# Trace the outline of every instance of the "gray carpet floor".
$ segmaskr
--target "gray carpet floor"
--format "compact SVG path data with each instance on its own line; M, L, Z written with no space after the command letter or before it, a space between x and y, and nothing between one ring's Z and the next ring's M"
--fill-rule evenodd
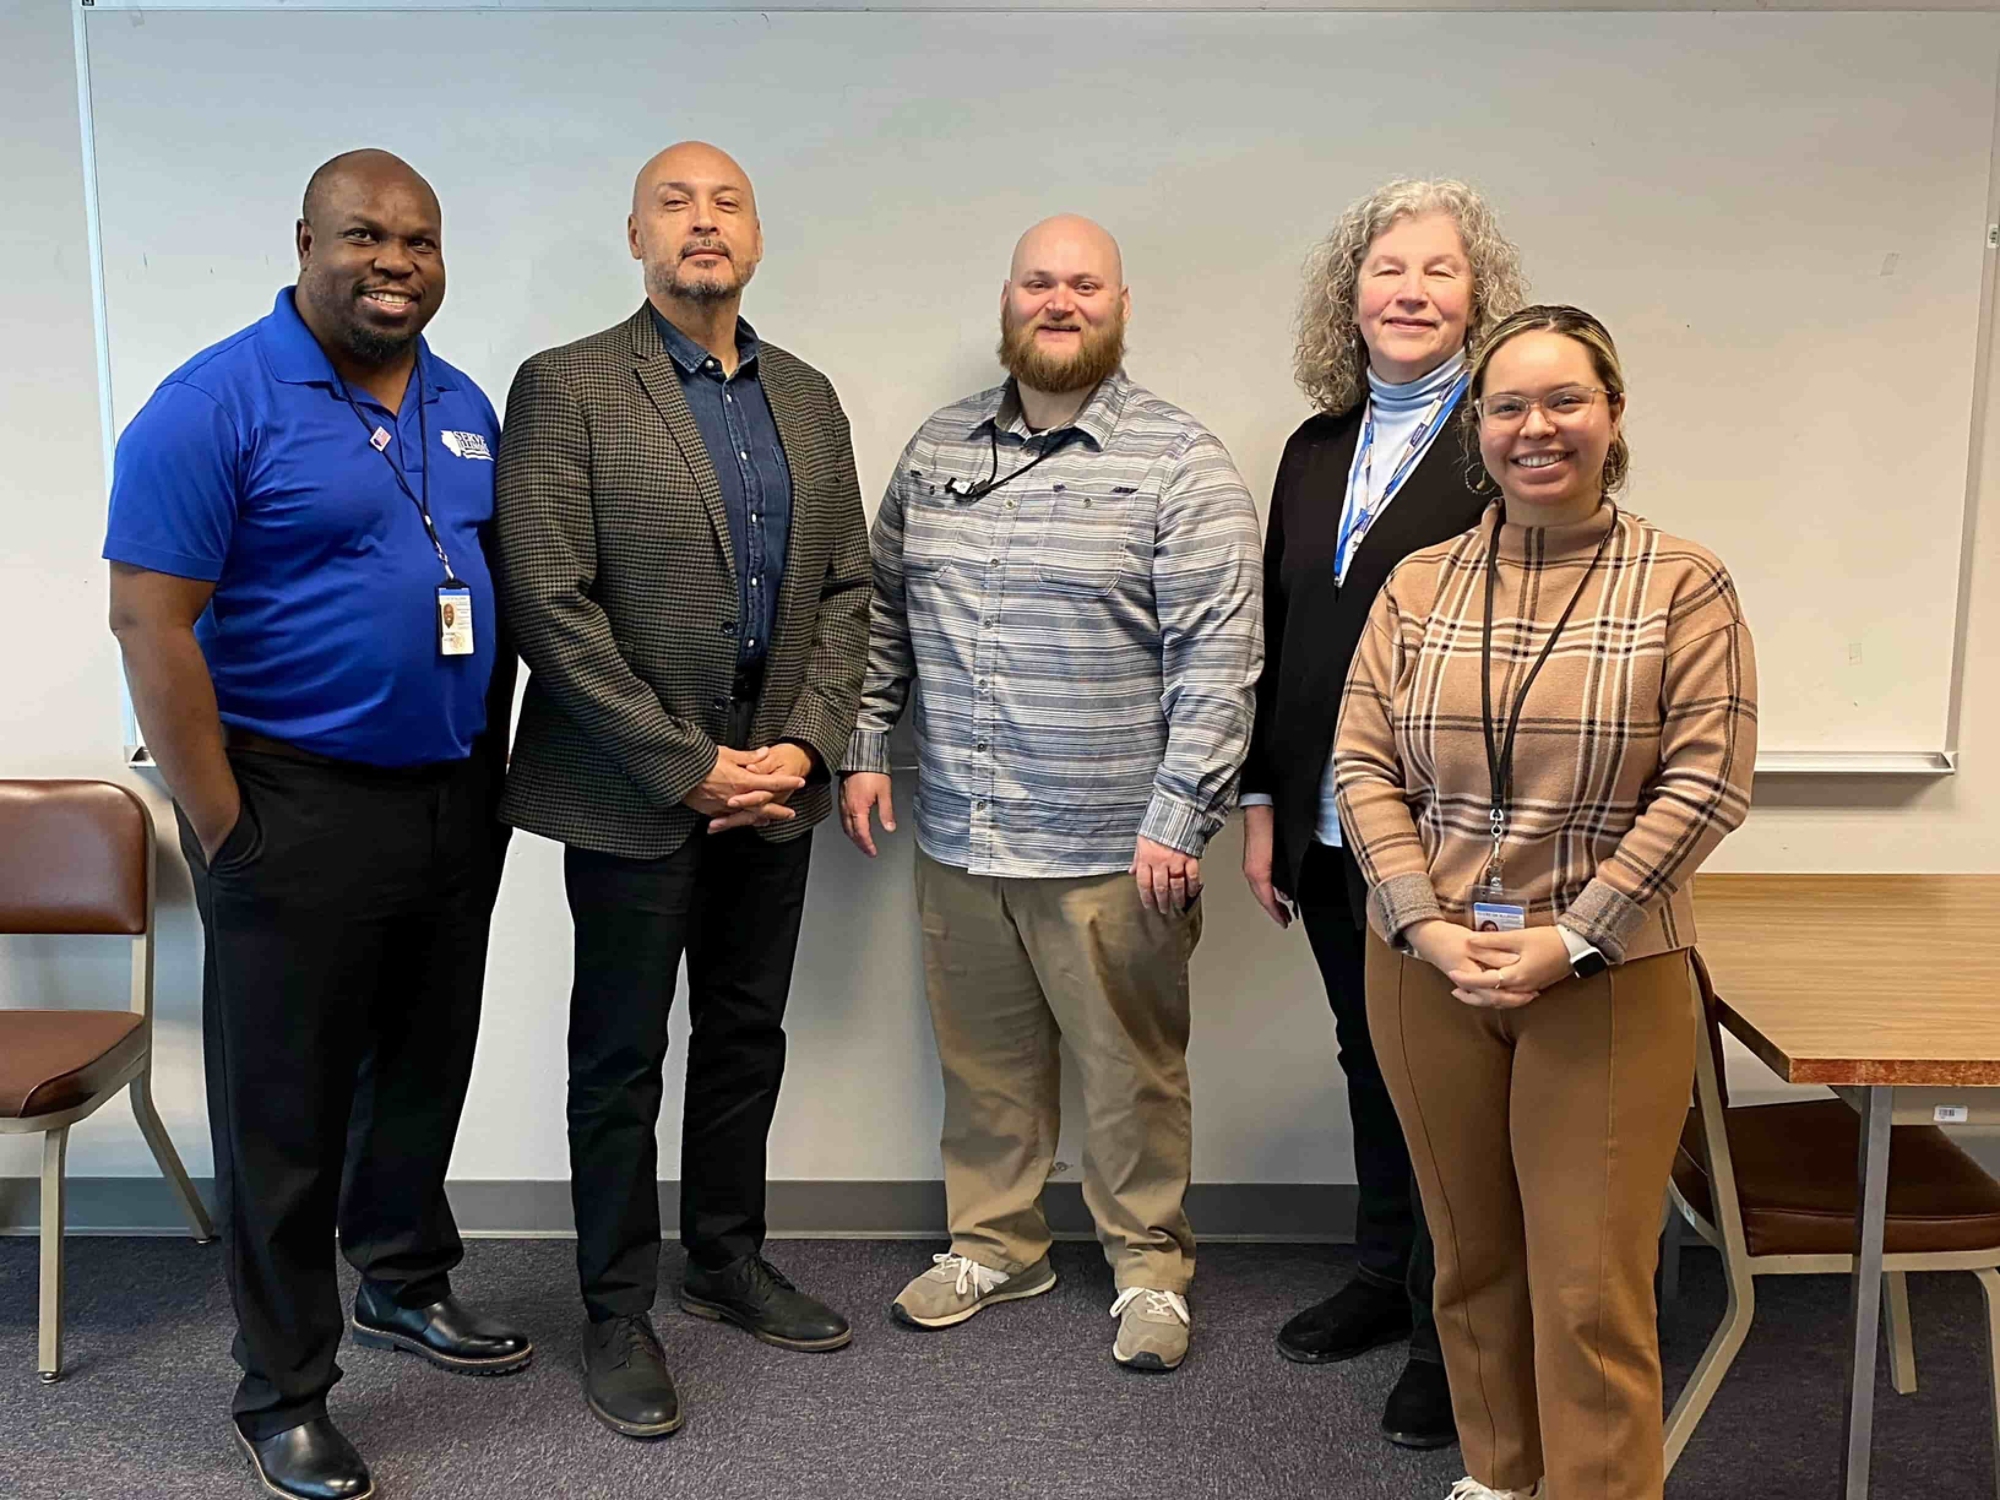
M886 1301L936 1246L906 1242L774 1241L773 1261L854 1317L856 1342L836 1355L788 1354L663 1306L658 1320L690 1414L683 1432L657 1445L619 1439L586 1416L578 1391L579 1323L569 1242L476 1240L456 1284L465 1297L530 1329L540 1348L530 1371L494 1381L449 1376L406 1356L345 1349L335 1417L371 1461L383 1500L671 1496L702 1500L868 1496L885 1500L1230 1497L1439 1500L1462 1471L1457 1451L1409 1455L1378 1440L1374 1427L1401 1355L1385 1349L1343 1366L1301 1368L1278 1357L1271 1336L1287 1316L1345 1279L1349 1252L1328 1246L1208 1245L1201 1252L1193 1354L1178 1374L1151 1378L1119 1371L1109 1359L1111 1279L1093 1245L1057 1246L1058 1290L936 1335L906 1331L886 1319ZM227 1435L229 1309L217 1251L174 1239L77 1239L70 1244L68 1377L46 1388L34 1379L36 1252L31 1238L0 1238L0 1496L8 1500L172 1500L257 1494ZM1816 1277L1759 1283L1758 1321L1730 1378L1667 1488L1670 1500L1761 1500L1834 1494L1840 1433L1844 1281ZM1971 1277L1912 1277L1920 1391L1903 1399L1881 1381L1874 1475L1876 1500L1934 1500L1995 1494L1982 1309ZM1719 1266L1712 1253L1688 1253L1681 1297L1661 1324L1670 1393L1683 1381L1722 1312ZM667 1250L662 1279L678 1277L679 1250Z

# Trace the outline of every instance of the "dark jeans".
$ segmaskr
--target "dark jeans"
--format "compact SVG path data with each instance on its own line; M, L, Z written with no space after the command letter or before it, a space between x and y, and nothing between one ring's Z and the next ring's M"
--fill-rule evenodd
M504 833L495 821L491 768L486 758L398 771L232 751L244 812L210 867L183 816L179 823L205 933L204 1030L207 1088L228 1278L238 1326L233 1352L244 1373L232 1406L244 1433L257 1441L323 1415L344 1324L335 1267L335 1231L348 1262L412 1307L441 1299L463 1251L443 1186L470 1074Z
M1365 997L1365 933L1355 925L1348 890L1350 853L1315 842L1303 860L1297 904L1333 1010L1340 1064L1346 1076L1358 1185L1356 1245L1359 1276L1378 1285L1406 1287L1412 1314L1411 1358L1442 1362L1432 1309L1433 1253L1399 1120L1380 1069L1368 1028Z
M638 861L570 847L564 873L575 930L575 975L570 1019L568 1121L580 1283L592 1320L646 1313L656 1297L660 1235L656 1130L677 967L685 953L689 977L690 1036L683 1110L680 1235L692 1261L716 1269L761 1249L764 1242L766 1147L786 1058L783 1020L804 904L812 836L774 844L747 828L714 836L698 830L672 855Z

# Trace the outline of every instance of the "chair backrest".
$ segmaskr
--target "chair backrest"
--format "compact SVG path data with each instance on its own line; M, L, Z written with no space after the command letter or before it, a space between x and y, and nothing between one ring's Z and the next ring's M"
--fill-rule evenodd
M148 933L151 823L148 810L132 791L109 782L76 780L0 780L0 934L113 934L141 937Z
M1707 1041L1716 1064L1716 1081L1722 1104L1726 1108L1729 1104L1728 1081L1724 1062L1723 1033L1719 1015L1719 1001L1709 972L1698 950L1690 950L1690 957L1701 1000L1704 1023L1707 1033Z

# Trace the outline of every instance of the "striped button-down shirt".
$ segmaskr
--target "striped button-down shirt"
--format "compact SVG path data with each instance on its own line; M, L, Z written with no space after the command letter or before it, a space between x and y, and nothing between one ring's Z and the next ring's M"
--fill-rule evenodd
M1249 493L1222 443L1190 416L1119 374L1104 380L1069 426L1033 434L1009 383L952 405L930 417L903 452L872 531L874 589L868 670L846 770L887 772L889 733L917 684L918 844L932 858L982 875L1065 878L1127 869L1140 835L1197 857L1228 814L1248 744L1262 653L1259 525ZM966 491L1047 455L1035 468L975 499Z

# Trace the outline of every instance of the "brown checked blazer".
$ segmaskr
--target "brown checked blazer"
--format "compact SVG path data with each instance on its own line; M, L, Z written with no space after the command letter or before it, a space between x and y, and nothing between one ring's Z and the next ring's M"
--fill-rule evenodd
M736 566L719 484L648 306L644 306L608 331L532 356L517 373L508 400L495 486L501 589L508 624L531 671L500 812L504 822L571 845L632 859L671 854L704 820L682 801L711 770L728 718L738 647ZM867 644L871 558L847 420L827 378L786 351L763 342L759 372L793 479L793 521L753 730L756 745L791 739L813 749L822 768L838 766L853 727ZM821 768L791 800L797 819L758 829L769 840L801 838L832 809L831 780Z

